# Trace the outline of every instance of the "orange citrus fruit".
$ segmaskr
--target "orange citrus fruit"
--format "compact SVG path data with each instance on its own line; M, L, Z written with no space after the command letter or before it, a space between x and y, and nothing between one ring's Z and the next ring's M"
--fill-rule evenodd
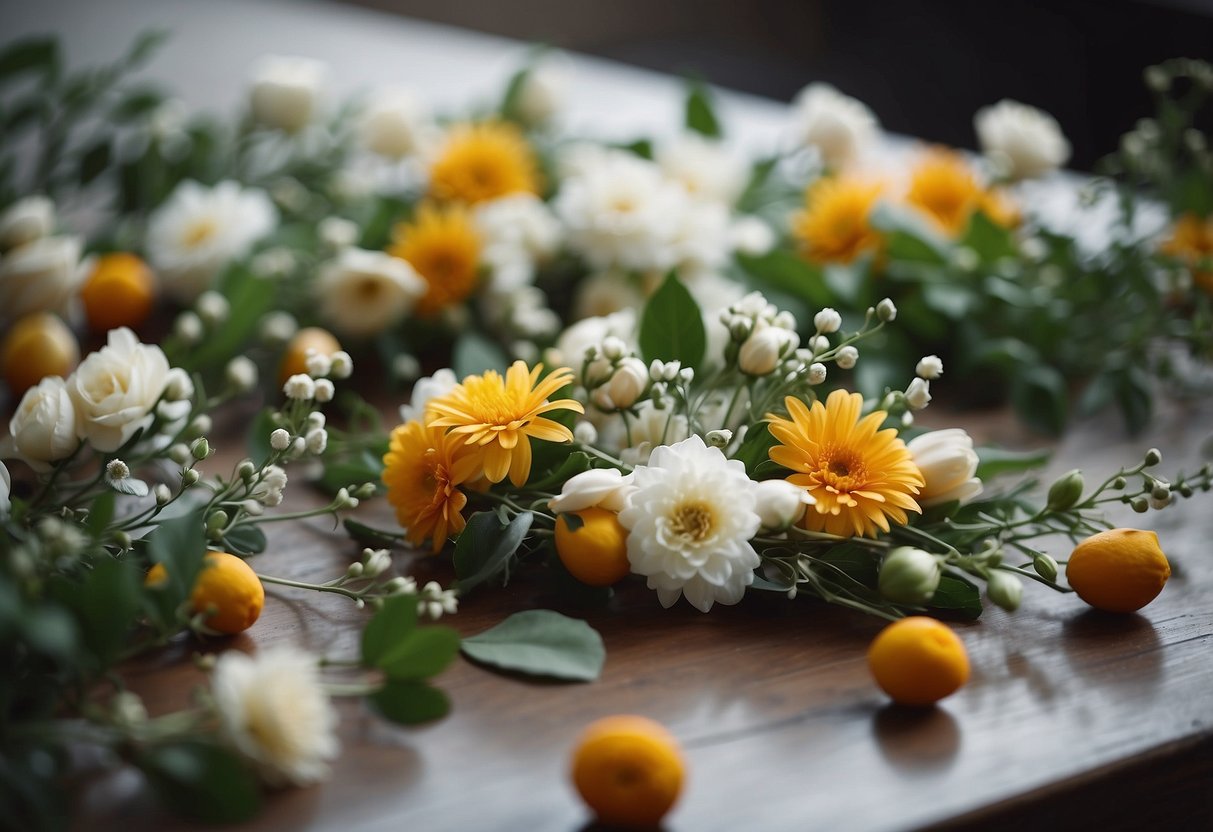
M616 513L595 506L575 513L582 521L578 528L572 530L565 514L561 514L557 519L555 530L555 544L559 558L569 572L578 580L588 585L601 587L615 584L631 571L627 555L627 532L619 521Z
M137 327L146 319L152 309L155 293L155 282L151 271L141 259L131 253L119 252L101 256L80 289L80 295L90 327L95 331L104 332L123 326Z
M293 375L307 373L306 359L309 350L328 356L340 350L341 346L335 336L325 329L317 327L308 327L299 330L288 343L282 359L279 375L279 382L283 383Z
M15 396L19 396L48 376L67 377L79 362L80 352L75 336L61 319L51 313L41 312L22 317L4 337L0 347L0 364L4 378Z
M971 666L963 643L952 630L938 620L923 616L911 616L890 624L873 641L868 652L869 667L878 685L898 704L920 706L930 705L952 694L968 681Z
M192 590L191 603L195 612L207 615L204 622L208 628L226 634L236 634L249 628L258 619L264 604L264 588L254 571L243 559L224 552L209 552Z
M168 580L168 573L166 568L163 563L155 563L146 574L144 580L144 586L150 588L159 588L165 585Z
M1111 612L1133 612L1147 605L1160 593L1171 574L1169 563L1161 549L1155 532L1122 528L1098 533L1080 542L1071 554L1066 570L1067 579L1080 598L1092 607Z
M579 794L603 825L639 829L657 827L676 801L684 781L685 765L677 741L663 726L647 718L636 716L613 716L596 721L587 728L577 742L572 761L572 779Z

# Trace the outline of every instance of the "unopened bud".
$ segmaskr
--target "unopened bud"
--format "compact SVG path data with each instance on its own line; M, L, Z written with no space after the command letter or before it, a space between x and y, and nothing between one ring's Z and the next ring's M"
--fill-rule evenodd
M187 487L196 484L200 478L200 474L197 470L190 468L192 469L184 469L181 474L182 478L183 486Z
M1160 464L1162 460L1161 452L1155 448L1151 448L1147 452L1144 458L1144 464L1148 467Z
M210 447L208 441L204 438L199 438L191 445L190 452L194 459L200 461L206 459L210 453Z
M723 448L727 446L731 440L733 435L732 431L727 429L711 430L706 435L707 444L719 448Z
M1074 469L1063 475L1053 483L1048 492L1046 507L1049 510L1057 512L1071 508L1080 499L1085 486L1082 474L1079 469Z
M209 535L220 531L226 527L229 521L229 517L225 510L218 510L207 517L206 522L206 529Z
M1045 553L1040 553L1033 559L1033 568L1039 575L1049 581L1055 581L1058 574L1058 565L1055 559Z
M1023 590L1022 583L1018 578L1008 572L1000 570L994 570L987 576L987 595L994 604L1008 611L1015 611L1021 603Z
M938 559L930 553L918 548L904 546L893 549L885 558L879 573L878 587L882 596L895 603L921 606L931 599L938 587L942 574Z

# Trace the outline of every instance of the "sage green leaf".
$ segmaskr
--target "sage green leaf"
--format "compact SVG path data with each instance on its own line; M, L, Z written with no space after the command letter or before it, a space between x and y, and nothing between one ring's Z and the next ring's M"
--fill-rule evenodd
M639 343L645 360L680 361L683 367L697 367L703 358L706 347L706 336L701 311L690 293L672 271L666 277L661 286L645 305L640 326Z
M477 586L506 572L511 558L524 540L533 520L533 515L529 512L520 513L507 525L503 525L493 512L479 512L471 517L457 541L453 555L453 563L458 579L455 586L461 594L466 594Z
M445 626L416 628L397 640L382 653L376 663L391 679L422 680L436 675L445 669L459 652L460 638L455 630Z
M388 597L381 608L364 627L361 640L361 653L362 663L368 667L378 667L381 661L395 645L415 630L417 623L417 597L410 594Z
M421 681L401 680L390 680L377 692L368 696L367 700L373 709L385 718L402 725L413 725L434 720L446 715L450 709L449 699L444 692Z
M261 799L256 778L235 753L219 746L202 740L178 740L151 747L138 757L135 762L144 773L157 796L173 811L209 823L233 823L253 818L260 809Z
M709 138L720 138L723 132L720 122L715 113L710 91L701 81L690 81L688 87L688 91L685 106L685 125L688 130L698 133Z
M1049 461L1051 455L1048 450L1016 451L990 447L980 447L976 449L979 461L975 476L985 481L1002 474L1019 473L1041 467Z
M460 335L454 346L452 356L452 368L459 380L471 375L480 375L489 369L504 373L508 366L508 359L500 347L490 340L474 331L468 330Z
M529 610L514 614L493 628L463 640L461 650L470 659L508 671L572 681L592 681L600 675L605 659L605 649L601 636L585 622L548 610Z
M965 580L955 577L946 575L941 578L938 588L928 603L928 607L955 613L969 620L974 620L980 617L983 611L980 592L974 585Z
M223 536L229 550L234 554L243 556L258 554L266 550L267 544L267 539L265 534L259 526L246 523L234 527L226 531Z

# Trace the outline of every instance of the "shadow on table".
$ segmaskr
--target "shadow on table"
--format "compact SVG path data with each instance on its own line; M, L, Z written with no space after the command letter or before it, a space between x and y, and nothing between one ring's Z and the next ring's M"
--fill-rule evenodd
M938 707L914 708L893 704L889 704L877 711L872 722L872 732L881 753L887 762L902 772L913 775L927 775L945 771L952 765L961 745L961 731L956 719L946 710Z

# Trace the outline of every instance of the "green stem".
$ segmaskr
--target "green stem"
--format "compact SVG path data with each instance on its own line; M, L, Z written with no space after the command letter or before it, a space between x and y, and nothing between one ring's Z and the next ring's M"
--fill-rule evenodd
M297 581L256 573L258 578L263 582L301 589L338 594L353 600L361 600L362 594L338 586L318 584Z

